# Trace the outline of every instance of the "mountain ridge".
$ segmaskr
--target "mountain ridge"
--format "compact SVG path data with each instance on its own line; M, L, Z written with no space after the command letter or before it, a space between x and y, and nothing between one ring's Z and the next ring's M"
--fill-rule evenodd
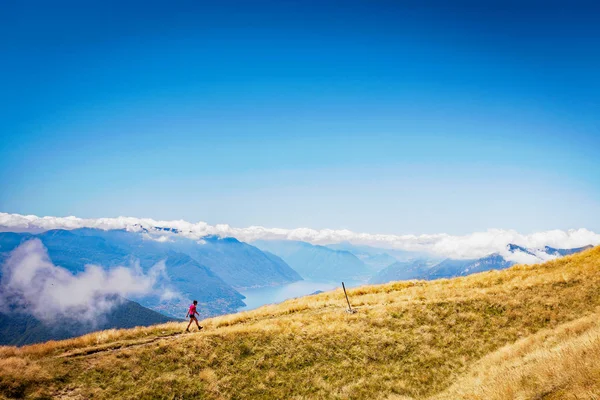
M419 259L406 262L398 262L390 265L371 278L370 283L383 283L395 280L420 279L433 280L431 279L450 278L491 270L497 270L507 268L517 264L515 261L507 260L504 256L499 253L493 253L486 256L475 259L454 259L448 258L436 264ZM545 255L553 257L560 257L573 254L587 250L594 246L587 246L570 249L557 249L546 246L542 249ZM506 250L511 254L520 253L540 259L536 249L528 249L524 247L513 244L508 244Z
M270 252L282 258L286 262L305 279L327 280L331 281L352 280L359 280L370 274L370 271L363 261L350 252L343 250L334 250L325 246L315 245L306 242L298 241L279 241L256 241L252 243L262 250Z

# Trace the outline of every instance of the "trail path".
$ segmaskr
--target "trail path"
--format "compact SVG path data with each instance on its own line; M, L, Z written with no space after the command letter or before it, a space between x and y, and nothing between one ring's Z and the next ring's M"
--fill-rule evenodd
M90 346L69 351L56 356L56 358L67 358L82 357L100 353L116 351L125 349L145 346L162 340L174 340L178 338L195 332L186 333L185 331L180 333L175 333L147 338L118 341L95 346Z
M96 345L92 345L71 350L64 352L53 357L57 358L70 358L83 357L103 353L119 351L125 349L146 346L159 341L171 341L193 333L199 333L193 329L191 332L179 332L143 338L135 338L127 340L120 340L113 342ZM288 317L299 312L308 312L312 314L320 314L326 312L331 312L332 308L340 308L336 306L329 306L314 310L300 310L289 313L274 315L262 318L262 321ZM251 324L258 321L254 317L239 323ZM354 312L365 308L365 306L360 307L353 307ZM199 332L206 332L205 331L206 328Z

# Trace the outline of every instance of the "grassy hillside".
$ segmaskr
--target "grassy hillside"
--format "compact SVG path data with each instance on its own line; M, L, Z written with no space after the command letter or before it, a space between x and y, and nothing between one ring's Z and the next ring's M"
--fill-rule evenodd
M536 266L520 266L448 280L399 282L350 290L350 297L358 312L352 315L344 311L345 301L340 290L288 301L280 305L204 320L205 331L182 335L183 323L173 323L147 328L100 332L69 340L17 348L0 347L0 391L6 397L85 399L140 398L195 398L224 399L264 398L441 399L594 399L600 396L600 246L582 253Z

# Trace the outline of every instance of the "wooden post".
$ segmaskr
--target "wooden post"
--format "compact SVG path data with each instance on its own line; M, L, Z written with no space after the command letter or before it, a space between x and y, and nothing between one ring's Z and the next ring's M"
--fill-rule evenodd
M348 305L348 312L353 313L354 311L351 306L347 295L346 289L343 281L342 284L344 292Z

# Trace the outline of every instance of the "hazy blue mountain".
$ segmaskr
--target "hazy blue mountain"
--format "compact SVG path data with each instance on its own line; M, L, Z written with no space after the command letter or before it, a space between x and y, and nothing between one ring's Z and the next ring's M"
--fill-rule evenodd
M33 234L25 233L4 232L0 232L0 253L4 253L9 252L16 248L22 243L30 239L35 236Z
M273 254L267 254L256 247L240 241L234 238L220 238L216 236L206 236L199 242L186 239L177 239L173 245L177 249L188 254L201 263L207 266L226 282L237 289L243 289L278 285L298 281L303 278L283 260Z
M209 268L186 254L169 250L166 254L166 269L170 283L174 289L184 296L184 301L161 301L155 298L146 299L141 303L153 309L175 317L183 317L187 310L187 306L191 299L195 299L199 301L198 310L203 317L230 313L245 305L242 301L244 297Z
M427 271L423 277L423 279L435 279L453 277L462 275L463 271L469 267L469 265L476 263L478 261L472 259L460 260L450 259L446 259L441 262L437 264Z
M418 259L411 261L397 261L383 269L370 279L369 283L376 284L402 280L424 279L431 265L431 261L426 259Z
M362 253L364 254L355 254L358 258L366 264L372 271L377 272L388 266L393 263L397 262L397 259L386 253L376 254L368 254Z
M33 236L32 234L26 233L0 232L0 267L1 267L10 252L24 242L32 238ZM0 268L0 274L0 278L2 275L2 268Z
M59 340L77 336L94 331L115 328L132 328L138 326L145 326L177 320L144 307L134 301L124 300L124 302L105 315L103 319L96 325L84 324L64 320L51 324L45 323L30 315L19 313L0 313L0 345L23 345L42 342L50 340Z
M504 269L514 264L506 260L498 254L492 254L492 255L478 259L459 260L451 259L446 259L437 264L433 265L431 260L425 259L419 259L411 261L397 262L387 267L381 271L371 279L370 283L383 283L392 281L403 280L422 279L429 280L467 275L473 273L494 269Z
M491 255L478 259L473 262L465 267L460 273L460 275L464 276L475 273L491 270L499 270L507 268L515 264L514 262L504 259L501 255L497 254L491 254Z
M498 270L507 268L515 264L515 262L507 260L498 253L494 253L478 259L446 259L439 263L432 266L430 260L422 259L406 262L397 262L387 267L381 271L371 279L371 283L383 283L398 280L423 279L429 280L443 278L447 278L470 275L471 274L491 270ZM594 246L588 246L572 249L555 249L547 246L542 250L550 255L557 256L563 256L583 251ZM508 244L507 250L513 253L520 252L534 256L536 251L512 244Z
M35 237L39 238L48 250L49 255L54 264L67 269L75 274L84 270L86 264L95 264L107 268L119 265L130 266L137 261L145 272L158 262L165 261L166 271L169 281L165 282L182 296L181 297L162 301L157 295L137 299L142 305L174 317L181 317L185 315L187 304L191 299L196 299L200 302L199 312L204 316L217 315L234 311L243 306L243 296L206 266L184 253L172 250L168 244L146 239L139 233L115 230L105 231L85 228L71 231L61 230L54 230L35 235L23 234L25 240ZM4 255L18 246L19 242L14 234L0 233L0 244Z
M303 278L280 258L273 255L268 255L257 248L234 238L221 238L217 236L209 236L197 241L174 235L168 236L169 240L165 242L151 241L147 235L117 230L109 231L100 231L91 229L75 230L84 234L100 235L107 240L116 245L125 245L138 258L144 258L144 254L153 254L157 252L174 251L186 254L199 263L207 267L228 284L237 289L278 285L294 282ZM156 228L162 232L168 231L162 228ZM168 232L173 232L172 228Z
M54 263L75 273L84 270L85 265L90 264L96 264L106 267L110 267L123 264L131 254L124 248L111 243L102 237L81 235L78 231L58 230L50 230L36 235L48 250L48 254Z
M544 251L548 254L556 256L564 256L577 253L588 249L593 248L592 244L584 247L569 249L558 249L547 246L545 246Z
M145 254L153 254L157 252L163 252L174 251L186 254L215 273L220 278L228 284L237 289L278 285L294 282L303 278L280 258L268 255L257 248L234 238L221 238L217 236L209 236L197 241L174 235L168 236L168 241L162 242L151 240L153 232L134 233L121 230L103 231L85 228L73 231L74 233L99 236L117 246L125 247L130 253L143 260ZM161 233L167 231L172 233L173 229L157 228Z
M409 261L430 256L423 253L394 249L382 248L365 245L355 245L347 241L327 245L325 246L335 250L348 251L355 255L373 269L378 270L383 268L397 261Z
M425 279L431 279L446 278L469 275L475 273L491 270L498 270L507 268L515 264L515 262L507 260L498 253L494 253L478 259L464 260L457 260L447 259L431 268L427 273ZM536 256L532 250L512 244L508 244L507 250L512 253L520 252L533 256Z
M33 235L26 233L0 233L0 261L23 241L36 237L47 247L49 255L54 263L76 273L83 271L86 264L95 264L106 268L138 262L145 272L159 261L165 260L170 285L187 300L160 301L156 298L138 299L143 305L172 316L180 317L189 299L197 299L200 304L199 310L203 316L215 315L232 312L243 306L243 296L235 289L278 285L301 280L301 276L280 258L272 254L267 254L255 247L232 238L220 238L216 236L209 236L197 241L175 235L172 229L157 228L153 231L130 232L125 230L104 230L84 228L73 230L53 230ZM166 240L158 241L157 233L165 236Z
M365 279L372 273L364 262L351 253L347 251L334 250L324 246L313 245L305 242L297 241L261 241L253 242L253 244L262 250L272 253L280 257L287 263L305 279L338 281L347 280L356 280Z
M325 245L331 249L341 251L347 251L353 254L367 265L372 271L376 272L397 261L398 259L390 255L383 249L375 248L370 246L354 245L348 242L342 242L340 243Z
M535 253L531 250L524 247L513 244L508 244L507 248L511 253L520 252L530 255L535 256Z

